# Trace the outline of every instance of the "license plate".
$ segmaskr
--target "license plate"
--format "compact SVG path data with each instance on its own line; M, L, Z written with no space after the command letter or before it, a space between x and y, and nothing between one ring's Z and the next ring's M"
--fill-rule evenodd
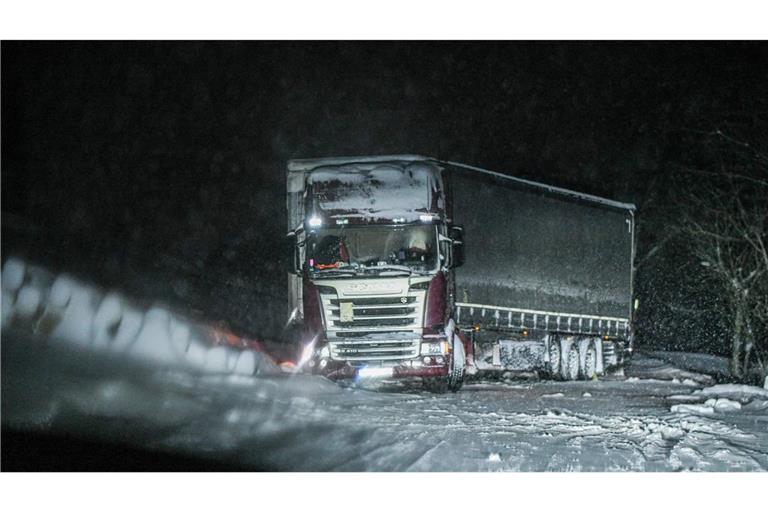
M340 322L352 322L354 319L353 306L353 302L340 302Z
M393 369L390 367L366 367L358 370L358 378L383 378L392 377L393 373Z

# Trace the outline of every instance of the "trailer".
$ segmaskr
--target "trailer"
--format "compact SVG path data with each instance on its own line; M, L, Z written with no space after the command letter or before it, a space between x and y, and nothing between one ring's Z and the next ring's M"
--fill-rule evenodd
M385 378L419 378L433 391L459 390L466 375L499 372L533 372L561 379L592 379L621 366L632 349L634 206L538 183L459 163L414 155L340 157L289 161L287 196L291 262L289 273L290 324L297 327L302 362L314 372L336 379Z
M632 351L633 265L635 247L634 224L634 206L455 163L446 167L447 179L452 189L453 223L463 226L465 256L463 265L455 270L455 289L454 312L456 323L472 340L473 358L467 370L539 371L563 379L593 378L612 368L620 368L627 354Z

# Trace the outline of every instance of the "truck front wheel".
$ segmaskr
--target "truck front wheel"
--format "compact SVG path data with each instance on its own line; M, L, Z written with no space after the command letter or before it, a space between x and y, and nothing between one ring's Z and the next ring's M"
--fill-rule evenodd
M456 393L460 390L463 384L466 364L466 356L464 347L461 339L458 335L454 335L453 342L453 350L448 378L448 388L452 392Z
M465 369L462 362L464 358L460 357L457 365L456 354L454 351L454 357L450 366L448 375L443 377L426 377L422 379L424 389L433 393L443 394L449 390L454 393L458 392L463 386Z
M464 368L458 369L453 368L448 378L448 388L451 392L455 393L459 391L463 385L464 377Z

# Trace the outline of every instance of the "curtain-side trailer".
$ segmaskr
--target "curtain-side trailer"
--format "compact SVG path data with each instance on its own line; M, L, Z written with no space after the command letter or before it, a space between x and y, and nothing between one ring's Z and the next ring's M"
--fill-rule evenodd
M505 371L537 372L564 379L595 378L611 368L620 367L632 347L632 290L634 243L634 206L554 187L461 164L413 155L372 157L341 157L291 161L288 165L288 220L293 258L288 281L292 322L300 327L302 359L312 371L335 379L382 378L421 378L433 391L459 390L466 374Z
M456 322L473 340L473 356L469 371L486 370L543 371L565 379L592 378L612 367L619 367L632 347L632 304L634 240L634 206L462 165L447 165L447 182L451 185L452 222L464 228L465 264L454 271L455 287L454 314Z

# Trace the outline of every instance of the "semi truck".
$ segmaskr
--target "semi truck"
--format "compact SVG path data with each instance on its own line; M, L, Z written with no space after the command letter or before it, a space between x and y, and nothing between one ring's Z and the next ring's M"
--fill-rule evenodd
M463 164L415 155L393 155L290 160L287 166L287 194L289 258L289 323L298 336L300 366L334 380L381 379L420 379L426 388L435 392L458 391L467 376L504 373L533 373L557 379L595 379L623 366L633 349L633 263L635 248L635 206Z

